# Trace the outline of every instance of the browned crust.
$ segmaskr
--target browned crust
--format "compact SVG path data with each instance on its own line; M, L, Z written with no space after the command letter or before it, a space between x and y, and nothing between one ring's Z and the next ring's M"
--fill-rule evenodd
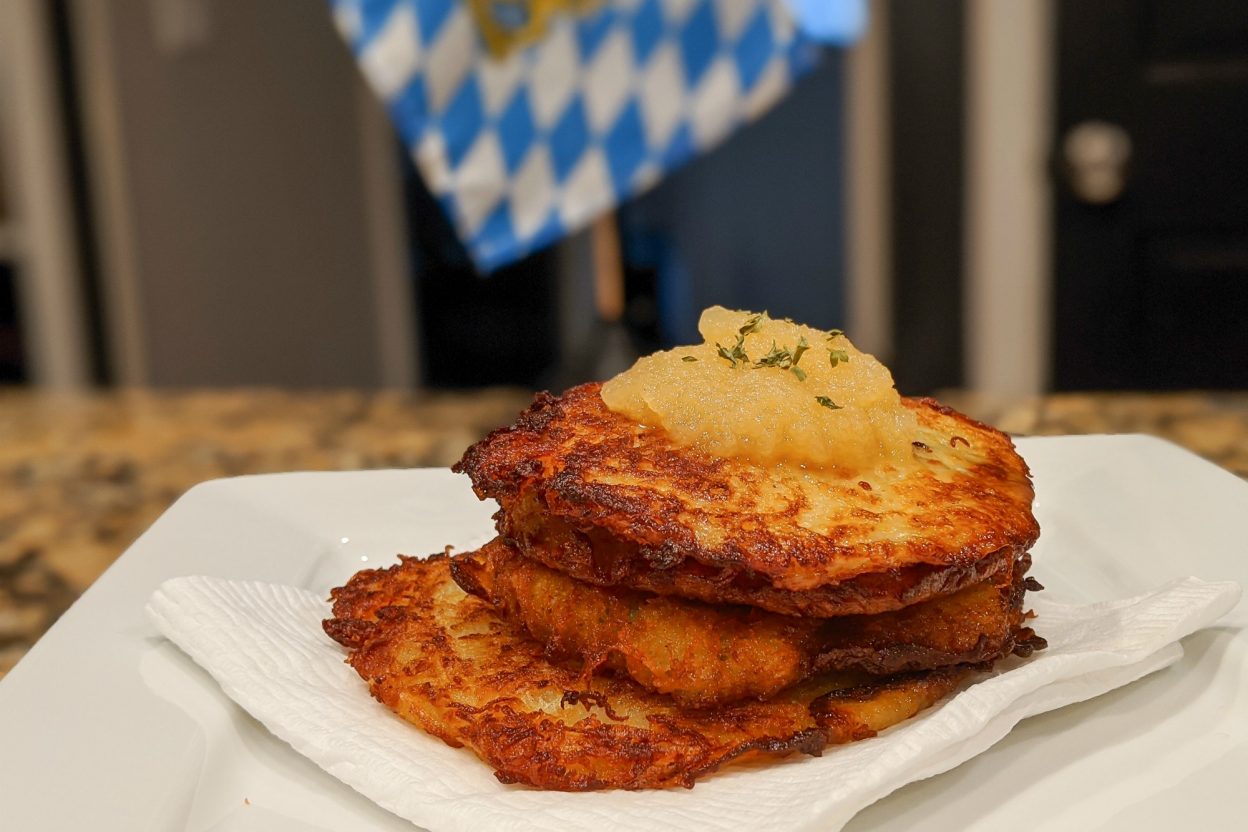
M818 633L811 665L815 671L852 668L879 675L995 660L1014 651L1019 641L1035 636L1024 626L1023 602L1026 588L1025 578L1032 561L1028 554L1015 561L1011 570L990 581L963 589L954 594L915 604L896 611L877 615L852 615L827 620Z
M356 573L346 585L331 589L330 594L332 617L323 622L324 631L334 640L346 647L358 648L374 637L382 620L398 615L404 606L421 601L426 583L426 567L420 565L423 561L450 556L450 546L443 552L423 558L400 555L398 563L385 568L364 569Z
M1013 549L1002 549L970 564L943 567L921 564L857 576L835 584L798 591L775 587L762 577L734 566L709 566L694 560L679 560L669 566L665 554L616 538L599 528L578 529L561 518L544 513L532 494L517 500L505 499L495 518L501 536L528 557L582 581L605 587L622 587L713 603L743 604L786 615L817 617L883 613L952 593L1006 573L1021 554Z
M597 530L634 546L655 572L693 563L794 593L840 584L863 574L895 575L912 566L966 570L994 555L1009 561L1030 547L1040 533L1030 509L1033 494L1028 470L1007 436L929 400L903 400L919 419L914 465L903 471L858 472L848 477L799 470L765 469L743 460L719 458L675 446L662 431L642 427L605 408L597 385L588 383L556 397L541 393L512 427L499 430L471 448L453 470L469 474L477 494L508 504L533 496L543 513L558 517L579 531ZM644 588L686 594L687 584L708 587L687 572L678 579L652 575ZM810 487L820 488L821 513L813 510ZM869 490L858 485L879 473L882 484ZM938 590L948 591L948 581L931 578ZM904 535L880 532L890 527L904 528ZM925 590L912 594L911 602L931 595Z
M861 703L872 702L877 706L870 711L884 716L886 704L899 709L916 706L914 713L931 706L952 692L965 680L976 672L988 669L990 664L962 665L895 675L882 680L825 694L811 702L810 711L828 735L830 744L843 744L869 738L896 723L883 719L876 720L856 718Z
M452 557L452 576L463 589L490 602L509 621L522 625L555 659L572 658L588 673L602 666L627 675L643 687L670 695L683 705L701 707L751 699L765 699L817 672L855 670L881 675L986 661L1008 654L1014 647L1013 634L1022 624L1023 580L1030 561L1025 557L1000 578L890 613L824 619L791 617L742 606L710 605L685 599L593 586L536 563L497 538L478 551Z
M408 559L390 570L365 571L334 593L334 618L325 622L325 631L351 648L348 660L366 682L374 696L404 718L455 747L467 746L494 768L499 781L572 791L611 788L638 789L684 786L732 761L800 752L817 755L825 745L866 738L921 711L954 690L975 669L962 667L870 682L862 677L826 676L807 681L772 700L709 710L687 710L624 679L594 677L585 681L574 671L551 663L523 632L499 617L488 603L464 594L451 579L449 558L438 556L425 560Z

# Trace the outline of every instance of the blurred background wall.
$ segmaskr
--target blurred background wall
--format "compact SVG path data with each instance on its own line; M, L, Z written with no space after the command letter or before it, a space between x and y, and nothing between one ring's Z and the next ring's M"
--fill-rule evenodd
M575 237L488 277L477 275L397 142L319 0L0 0L0 381L54 385L469 386L483 384L557 386L599 374L640 352L691 338L698 309L712 303L758 308L840 328L892 363L902 390L918 393L951 386L1014 394L1044 389L1248 387L1248 210L1248 71L1248 19L1234 3L1100 0L892 0L872 3L868 37L850 49L827 51L822 62L773 113L621 209L617 217L625 298L620 321L602 323L592 287L597 263L589 235Z

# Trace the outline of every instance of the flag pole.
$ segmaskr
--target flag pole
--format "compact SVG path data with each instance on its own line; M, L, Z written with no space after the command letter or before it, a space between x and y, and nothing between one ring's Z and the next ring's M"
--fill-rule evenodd
M599 217L594 223L591 230L595 305L600 320L609 324L617 323L623 318L625 298L622 252L618 228L614 212L608 212Z

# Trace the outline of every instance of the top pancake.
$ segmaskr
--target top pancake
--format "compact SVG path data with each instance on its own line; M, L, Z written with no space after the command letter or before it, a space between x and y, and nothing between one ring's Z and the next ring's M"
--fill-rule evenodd
M852 474L782 464L765 468L737 458L717 458L674 444L662 430L641 426L607 409L599 394L600 384L586 384L557 397L541 393L512 427L499 430L471 448L453 470L469 474L477 494L511 504L534 499L546 513L582 530L604 532L634 546L652 569L679 570L700 565L763 581L780 590L799 592L826 587L867 575L892 574L915 567L963 569L1001 551L1025 552L1040 533L1031 511L1033 492L1027 467L1007 436L927 399L902 400L918 416L912 460Z

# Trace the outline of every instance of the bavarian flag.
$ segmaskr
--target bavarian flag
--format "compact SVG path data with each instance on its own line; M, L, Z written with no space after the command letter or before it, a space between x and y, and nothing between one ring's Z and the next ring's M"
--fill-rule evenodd
M438 0L331 0L338 28L349 43L373 88L383 99L427 186L440 202L478 267L485 272L506 264L584 226L622 200L655 184L663 175L768 110L816 59L816 44L796 26L795 12L814 7L826 28L828 3L838 7L836 0ZM847 38L862 24L850 15L838 24ZM839 7L860 9L862 0L840 1Z

